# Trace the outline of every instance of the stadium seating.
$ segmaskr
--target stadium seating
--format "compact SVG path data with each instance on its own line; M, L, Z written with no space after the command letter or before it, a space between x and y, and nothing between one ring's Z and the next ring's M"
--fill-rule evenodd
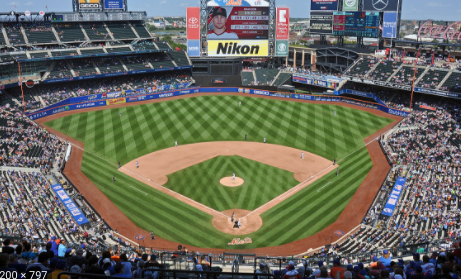
M7 44L4 38L3 33L0 32L0 46L4 46L7 45ZM1 28L0 30L1 32Z
M443 87L442 90L446 90L450 92L456 92L461 93L461 72L457 71L453 71L449 77L442 86Z
M256 83L259 85L270 85L275 77L279 71L278 69L255 69L256 79Z
M66 24L55 24L54 27L59 37L62 42L79 42L86 41L85 36L82 31L79 25L75 24L68 23Z
M95 48L89 49L81 48L80 51L82 54L83 55L97 54L101 54L105 53L103 49L101 48Z
M133 27L141 38L150 38L152 37L146 29L145 26L136 24L132 24Z
M53 69L50 73L48 77L48 79L67 78L72 77L72 75L69 69L65 60L59 60L61 61L56 61L56 63Z
M433 68L431 68L421 79L416 86L421 87L435 89L440 83L444 78L447 75L448 71L440 70Z
M167 43L163 42L157 42L156 44L159 48L161 50L171 50L171 49L168 45Z
M242 78L242 84L245 85L253 85L255 81L254 79L253 72L247 71L243 71L241 72Z
M144 42L139 44L133 45L133 48L136 50L147 50L158 51L158 50L153 43L149 42Z
M105 47L105 50L109 53L126 52L131 52L132 50L128 47L119 47L113 48L109 47Z
M368 77L368 79L371 79L381 81L385 81L390 78L391 75L397 70L401 63L395 62L397 61L381 61L376 68Z
M124 57L121 59L122 61L128 69L130 71L140 70L151 69L151 68L146 58L142 56L131 56L129 57Z
M14 45L12 46L19 45L25 45L24 37L23 34L18 26L6 26L5 28L7 32L7 34L10 44Z
M360 58L358 62L350 68L344 72L344 75L362 78L368 73L377 61L373 58Z
M78 55L79 55L77 51L78 50L67 50L63 51L51 51L53 57L71 56Z
M168 54L171 56L173 61L179 66L185 66L190 65L186 55L184 51L170 51Z
M290 73L288 73L280 72L279 76L277 77L273 83L273 86L278 86L280 85L289 78L291 79L292 74Z
M398 73L395 74L392 78L390 82L392 82L398 84L408 85L412 85L413 78L414 74L414 67L407 66L403 66ZM418 67L417 68L415 76L415 81L417 81L420 76L424 73L425 69L426 68Z
M100 59L95 59L95 63L101 72L102 74L107 73L121 72L125 72L125 70L120 62L118 58L102 58Z
M49 57L49 56L48 52L29 52L30 57L31 59L36 58L44 58Z
M112 34L115 39L136 39L137 37L129 25L125 23L126 24L115 24L111 23L107 25Z
M35 24L28 27L24 27L24 30L28 38L30 44L42 44L53 43L57 43L57 40L54 34L51 29L51 26L47 24L45 25L37 25Z
M84 28L90 40L98 41L103 40L111 40L111 38L103 24L97 23L99 24L87 25L83 25Z
M70 61L71 65L72 68L77 76L81 76L98 74L96 70L93 65L93 63L91 59L76 59Z

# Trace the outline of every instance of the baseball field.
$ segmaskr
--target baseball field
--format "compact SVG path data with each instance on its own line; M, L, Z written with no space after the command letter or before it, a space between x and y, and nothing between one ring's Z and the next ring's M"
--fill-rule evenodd
M317 104L230 95L209 95L131 106L77 113L44 123L49 127L84 143L82 171L117 207L141 229L154 232L160 238L195 247L233 249L228 244L234 236L217 229L213 224L213 215L199 208L208 208L214 212L223 212L234 209L252 211L273 200L302 183L295 170L277 168L277 155L266 162L248 159L245 155L217 156L168 174L163 182L147 180L133 169L129 176L118 168L118 163L124 168L140 158L165 150L173 149L177 140L180 149L193 148L199 143L216 142L244 142L246 134L248 143L262 143L265 137L269 150L271 145L283 146L300 155L300 151L305 152L305 159L294 159L308 161L318 155L324 158L325 162L336 160L339 166L339 177L336 169L329 169L312 181L260 214L262 225L255 231L238 237L252 239L252 244L238 245L237 249L247 249L280 245L298 240L315 234L334 222L345 208L373 165L367 150L364 146L364 139L394 121L389 118L380 117L368 112L331 104ZM219 179L234 173L245 181L240 187L227 188L219 183ZM162 162L154 156L143 162L139 169L161 167ZM181 160L189 155L176 152L173 159ZM181 195L181 200L170 194L171 190ZM187 198L194 202L183 202Z

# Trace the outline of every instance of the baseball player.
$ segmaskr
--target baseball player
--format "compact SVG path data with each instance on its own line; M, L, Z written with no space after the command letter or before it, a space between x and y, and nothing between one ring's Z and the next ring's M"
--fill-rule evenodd
M113 175L112 182L113 184L115 181L115 177Z
M234 215L235 217L234 213L234 211L231 216L231 222L234 222Z
M241 106L241 101L239 101L239 106Z
M177 141L175 141L175 146L178 146Z
M301 159L304 159L304 155L302 151L301 155Z
M121 117L121 112L119 112L119 116Z
M334 112L334 116L336 116L336 109Z
M136 168L139 168L139 164L137 160L136 163Z
M235 172L233 172L233 174L232 179L235 180Z
M266 139L265 137L263 142L266 143Z
M214 7L211 13L212 20L211 21L214 27L214 29L208 32L208 38L209 40L218 39L239 39L236 33L232 32L226 32L227 13L226 9L219 7Z

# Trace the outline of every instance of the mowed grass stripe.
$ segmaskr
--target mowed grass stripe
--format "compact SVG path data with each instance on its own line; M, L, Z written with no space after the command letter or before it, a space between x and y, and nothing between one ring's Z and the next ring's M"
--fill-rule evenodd
M261 142L265 136L268 142L305 150L314 153L331 160L342 158L364 145L363 138L392 122L392 120L349 108L333 105L323 105L289 102L259 98L247 98L243 96L202 96L142 105L129 108L104 110L72 115L46 123L50 127L58 130L85 143L85 150L101 157L84 154L82 170L115 204L141 228L155 231L159 237L189 245L212 248L228 248L227 243L234 237L217 231L211 224L211 216L183 203L117 171L116 162L124 163L151 152L174 146L175 139L180 144L213 141L243 141L246 133L249 141ZM249 236L254 240L251 245L234 247L238 249L271 246L290 242L316 233L336 220L372 166L365 147L340 162L340 177L333 171L263 214L263 228ZM259 184L265 187L249 188L237 193L210 191L210 185L201 181L207 174L197 177L197 172L189 172L184 179L185 184L195 183L196 187L184 187L185 195L198 200L200 195L213 207L223 209L246 205L256 208L261 200L271 199L276 191L284 192L291 187L277 172L269 172L249 167L247 163L222 162L203 166L208 172L231 176L233 170L246 181ZM316 190L329 182L333 182L319 192ZM130 186L145 192L149 195L144 196ZM112 175L117 177L117 183L111 184ZM242 107L237 105L242 100ZM117 114L122 111L122 118Z

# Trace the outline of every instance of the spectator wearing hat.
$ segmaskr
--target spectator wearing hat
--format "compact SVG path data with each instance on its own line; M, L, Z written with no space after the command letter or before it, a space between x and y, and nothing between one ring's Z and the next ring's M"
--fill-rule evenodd
M289 271L290 266L295 266L294 262L293 261L289 261L288 266L284 267L286 268L282 270L281 273L281 277L283 278L285 274Z
M97 256L96 255L92 255L88 260L88 265L84 271L85 273L98 274L104 275L104 269L99 266L98 263L99 260Z
M389 250L383 250L382 257L379 258L379 262L381 262L385 267L389 267L392 260L392 259L388 251Z
M340 278L343 279L344 279L344 275L345 269L341 267L340 261L339 259L335 259L334 261L333 259L333 266L330 271L331 276L332 276L334 279L339 271L340 273Z
M413 259L416 265L422 265L424 264L423 261L420 260L420 254L418 253L413 253Z
M267 264L268 263L262 262L260 262L259 267L259 269L254 272L256 273L271 273ZM268 277L266 276L259 276L256 278L261 279L268 279ZM301 274L300 276L302 277Z
M345 271L344 274L345 279L352 279L352 273L349 271Z
M30 264L28 266L26 270L27 271L33 268L36 270L35 267L37 267L42 271L50 272L51 270L47 267L48 263L48 261L50 258L52 251L48 252L44 252L38 255L38 262Z
M103 259L101 263L102 263L102 268L104 271L105 275L109 276L113 276L115 274L115 270L113 266L112 265L111 260L110 258L106 258L104 259Z
M283 279L301 279L301 276L295 268L295 265L293 264L288 266L288 270L283 277ZM322 276L322 272L321 270L321 274ZM325 271L326 273L326 270Z
M54 255L58 255L58 242L57 244L56 237L54 236L52 236L50 241L47 242L50 243L51 243L51 249L49 250L53 251Z
M429 257L426 255L424 255L423 258L423 263L425 263L421 266L423 270L423 272L424 274L428 272L431 272L431 274L435 274L435 266L432 262L431 264Z
M422 274L423 270L421 266L417 264L416 264L414 269L414 273L411 275L409 279L424 279L424 275Z
M329 279L330 277L329 275L326 267L322 265L320 268L320 272L319 277L321 279Z

